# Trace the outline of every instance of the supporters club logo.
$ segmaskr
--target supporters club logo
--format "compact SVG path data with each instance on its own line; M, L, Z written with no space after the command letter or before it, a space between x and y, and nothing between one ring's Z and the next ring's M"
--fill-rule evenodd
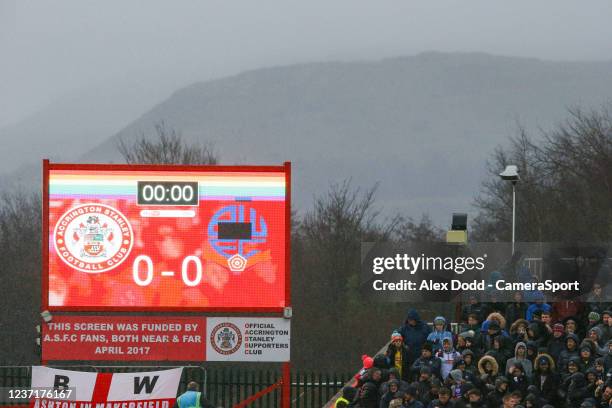
M133 234L131 226L127 218L119 211L109 206L95 203L90 203L77 206L72 208L62 215L56 224L53 237L56 252L62 261L72 268L87 273L97 273L109 271L117 267L128 257L133 245Z
M218 353L224 355L230 355L238 351L242 343L242 336L241 332L237 326L231 323L221 323L214 327L210 336L210 342L214 350Z

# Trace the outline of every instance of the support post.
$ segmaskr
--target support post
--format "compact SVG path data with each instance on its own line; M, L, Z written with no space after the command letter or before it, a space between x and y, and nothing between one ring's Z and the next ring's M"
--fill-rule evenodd
M282 368L282 374L283 378L282 389L282 395L281 404L282 408L290 408L291 404L290 398L291 378L291 366L290 362L284 362Z
M512 255L514 255L515 249L515 238L516 216L516 184L517 183L513 182L513 195L512 216Z

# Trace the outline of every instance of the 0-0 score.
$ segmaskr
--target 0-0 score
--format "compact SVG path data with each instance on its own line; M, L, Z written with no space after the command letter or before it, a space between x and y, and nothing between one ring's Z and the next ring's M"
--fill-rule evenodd
M149 256L145 255L138 255L133 262L133 268L132 272L134 281L138 286L144 287L150 285L154 277L154 271L153 262ZM181 267L181 276L185 286L194 287L200 284L202 280L202 263L199 257L191 255L183 259ZM144 279L142 279L140 266L144 263L146 267L146 273ZM174 271L162 271L160 276L174 276ZM195 276L189 273L190 264L195 264Z

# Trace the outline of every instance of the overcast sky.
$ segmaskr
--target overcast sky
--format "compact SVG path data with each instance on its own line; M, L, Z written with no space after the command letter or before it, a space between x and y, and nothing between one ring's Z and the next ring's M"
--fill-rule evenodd
M565 0L436 1L282 0L238 1L204 0L190 1L62 0L46 1L0 0L0 126L15 122L67 94L98 86L125 86L134 81L168 92L192 82L235 73L247 69L309 61L368 59L413 54L424 51L474 51L557 60L612 60L612 0L571 1Z

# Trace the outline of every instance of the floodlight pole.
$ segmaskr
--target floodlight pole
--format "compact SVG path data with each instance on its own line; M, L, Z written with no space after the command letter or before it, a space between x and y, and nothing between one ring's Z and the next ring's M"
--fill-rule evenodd
M512 181L513 198L512 211L512 255L514 255L515 249L515 238L516 216L516 181Z

